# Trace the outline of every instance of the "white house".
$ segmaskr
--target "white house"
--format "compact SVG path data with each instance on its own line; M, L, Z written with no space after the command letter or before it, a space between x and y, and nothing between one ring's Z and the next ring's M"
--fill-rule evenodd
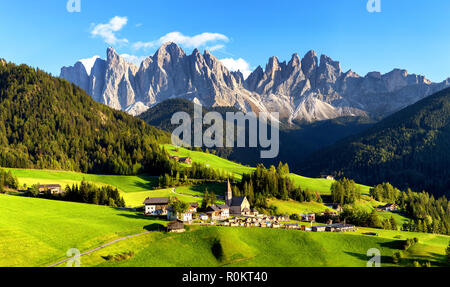
M167 210L169 203L169 197L161 197L159 198L148 198L144 201L145 209L145 215L150 215L154 216L161 215L165 215L167 214Z
M208 215L204 214L200 214L199 217L200 220L205 221L209 219Z
M179 214L178 215L176 214L175 213L171 207L170 206L167 210L167 219L171 221L175 220L179 220L185 222L191 222L193 218L192 215L194 215L190 212L189 211L185 213Z

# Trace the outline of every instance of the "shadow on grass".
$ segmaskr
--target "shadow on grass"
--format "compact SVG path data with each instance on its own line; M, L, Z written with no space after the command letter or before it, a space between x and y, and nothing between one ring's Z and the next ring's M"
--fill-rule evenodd
M142 175L138 175L137 177L146 182L144 183L137 181L134 183L136 187L143 188L143 189L152 190L156 187L158 186L158 177L154 176Z
M155 224L152 224L144 226L144 229L148 231L153 231L162 232L166 231L166 227L164 225L157 223L153 223Z
M349 252L345 251L344 253L345 253L354 257L362 261L364 261L368 262L368 261L373 258L366 255L368 254L357 253L353 252ZM380 260L382 267L384 262L385 263L393 264L392 261L392 257L390 256L381 255L380 258Z
M398 263L393 263L393 257L391 256L382 255L380 259L381 259L381 267L384 264L388 264L393 266L412 267L414 266L414 262L418 262L420 265L424 265L425 263L430 262L432 267L449 267L445 260L445 256L439 254L433 253L428 256L422 255L410 255L406 253L405 257L401 258ZM351 252L344 252L347 254L359 259L363 261L368 261L372 258L365 255L367 254L363 254ZM393 253L398 252L394 251Z
M204 193L206 188L208 189L208 192L213 192L217 195L220 196L224 196L226 189L226 183L205 183L207 184L194 185L189 188L193 191L201 193Z
M155 221L156 220L164 220L164 221L168 218L165 216L147 216L145 215L140 212L130 212L127 214L122 213L120 214L116 214L119 216L125 217L133 219L143 219Z

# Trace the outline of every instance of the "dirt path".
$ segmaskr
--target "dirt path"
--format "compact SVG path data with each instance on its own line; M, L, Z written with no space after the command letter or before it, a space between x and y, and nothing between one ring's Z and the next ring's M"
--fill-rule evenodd
M55 267L64 263L70 260L72 260L78 257L80 257L94 252L109 246L115 243L131 238L147 234L152 233L150 232L145 232L137 234L128 236L121 238L115 240L100 246L96 248L85 252L80 254L60 261L49 266L47 267Z
M178 193L174 190L176 189L174 188L172 189L172 193L173 193L177 195L189 197L196 198L202 198L201 196L191 195Z

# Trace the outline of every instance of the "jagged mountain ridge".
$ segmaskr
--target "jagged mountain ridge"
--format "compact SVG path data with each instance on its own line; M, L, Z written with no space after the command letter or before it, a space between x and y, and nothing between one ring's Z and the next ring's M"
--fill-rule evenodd
M171 98L184 98L209 107L222 106L235 107L243 111L271 111L280 112L281 118L291 121L304 121L311 122L347 116L370 116L376 118L383 118L425 97L450 85L450 79L438 84L432 83L423 76L410 74L405 70L396 69L384 75L378 72L370 72L364 78L352 71L342 72L340 63L323 54L319 59L315 51L309 51L302 59L295 53L289 62L281 62L275 57L270 58L265 68L257 67L246 80L239 71L231 72L215 57L206 50L203 55L196 49L189 56L175 43L166 43L152 56L145 59L139 67L127 62L111 48L107 48L107 60L97 59L89 75L81 61L71 67L62 67L61 77L81 87L97 101L114 108L124 110L136 116L151 106Z

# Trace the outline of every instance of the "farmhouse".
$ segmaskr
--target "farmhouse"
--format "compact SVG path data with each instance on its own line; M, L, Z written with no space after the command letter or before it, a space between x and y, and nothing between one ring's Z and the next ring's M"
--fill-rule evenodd
M230 210L229 206L225 205L212 205L207 208L206 213L211 220L222 220L227 219L230 215Z
M285 229L300 229L299 225L295 223L291 224L286 224L284 225Z
M47 185L39 185L39 192L43 193L48 192L50 192L52 195L59 194L63 193L61 186L62 185L56 184L51 184Z
M329 180L334 181L335 179L333 176L329 175L321 175L322 180L323 179L325 179Z
M191 165L192 163L192 159L189 157L185 157L171 156L170 159L175 159L177 162L186 164Z
M192 213L196 213L198 210L199 205L198 202L194 202L196 203L189 203L190 207L189 206L189 211Z
M311 213L312 214L301 214L300 217L302 221L309 222L314 222L316 219L315 214Z
M176 220L171 222L170 222L167 227L167 232L180 233L185 232L184 223L182 221Z
M171 199L168 197L159 197L157 198L147 198L144 202L145 207L145 211L144 214L147 215L157 216L158 215L167 215L167 209L169 205L169 201Z
M379 206L378 208L379 210L388 211L397 211L399 210L399 206L397 204L393 203L388 203L390 204L387 204L383 206Z
M228 179L227 186L227 190L225 195L225 199L226 205L228 205L230 209L230 214L235 215L250 215L251 211L250 204L248 200L245 196L243 198L242 196L238 197L233 197L232 192L231 186L229 181Z
M191 222L193 217L193 214L190 210L185 213L176 214L173 209L170 205L167 209L167 219L170 220L178 220L184 222Z
M342 223L338 223L340 224L333 224L316 226L312 226L311 229L314 232L325 232L323 231L332 232L341 232L354 231L357 229L355 225L348 224Z

